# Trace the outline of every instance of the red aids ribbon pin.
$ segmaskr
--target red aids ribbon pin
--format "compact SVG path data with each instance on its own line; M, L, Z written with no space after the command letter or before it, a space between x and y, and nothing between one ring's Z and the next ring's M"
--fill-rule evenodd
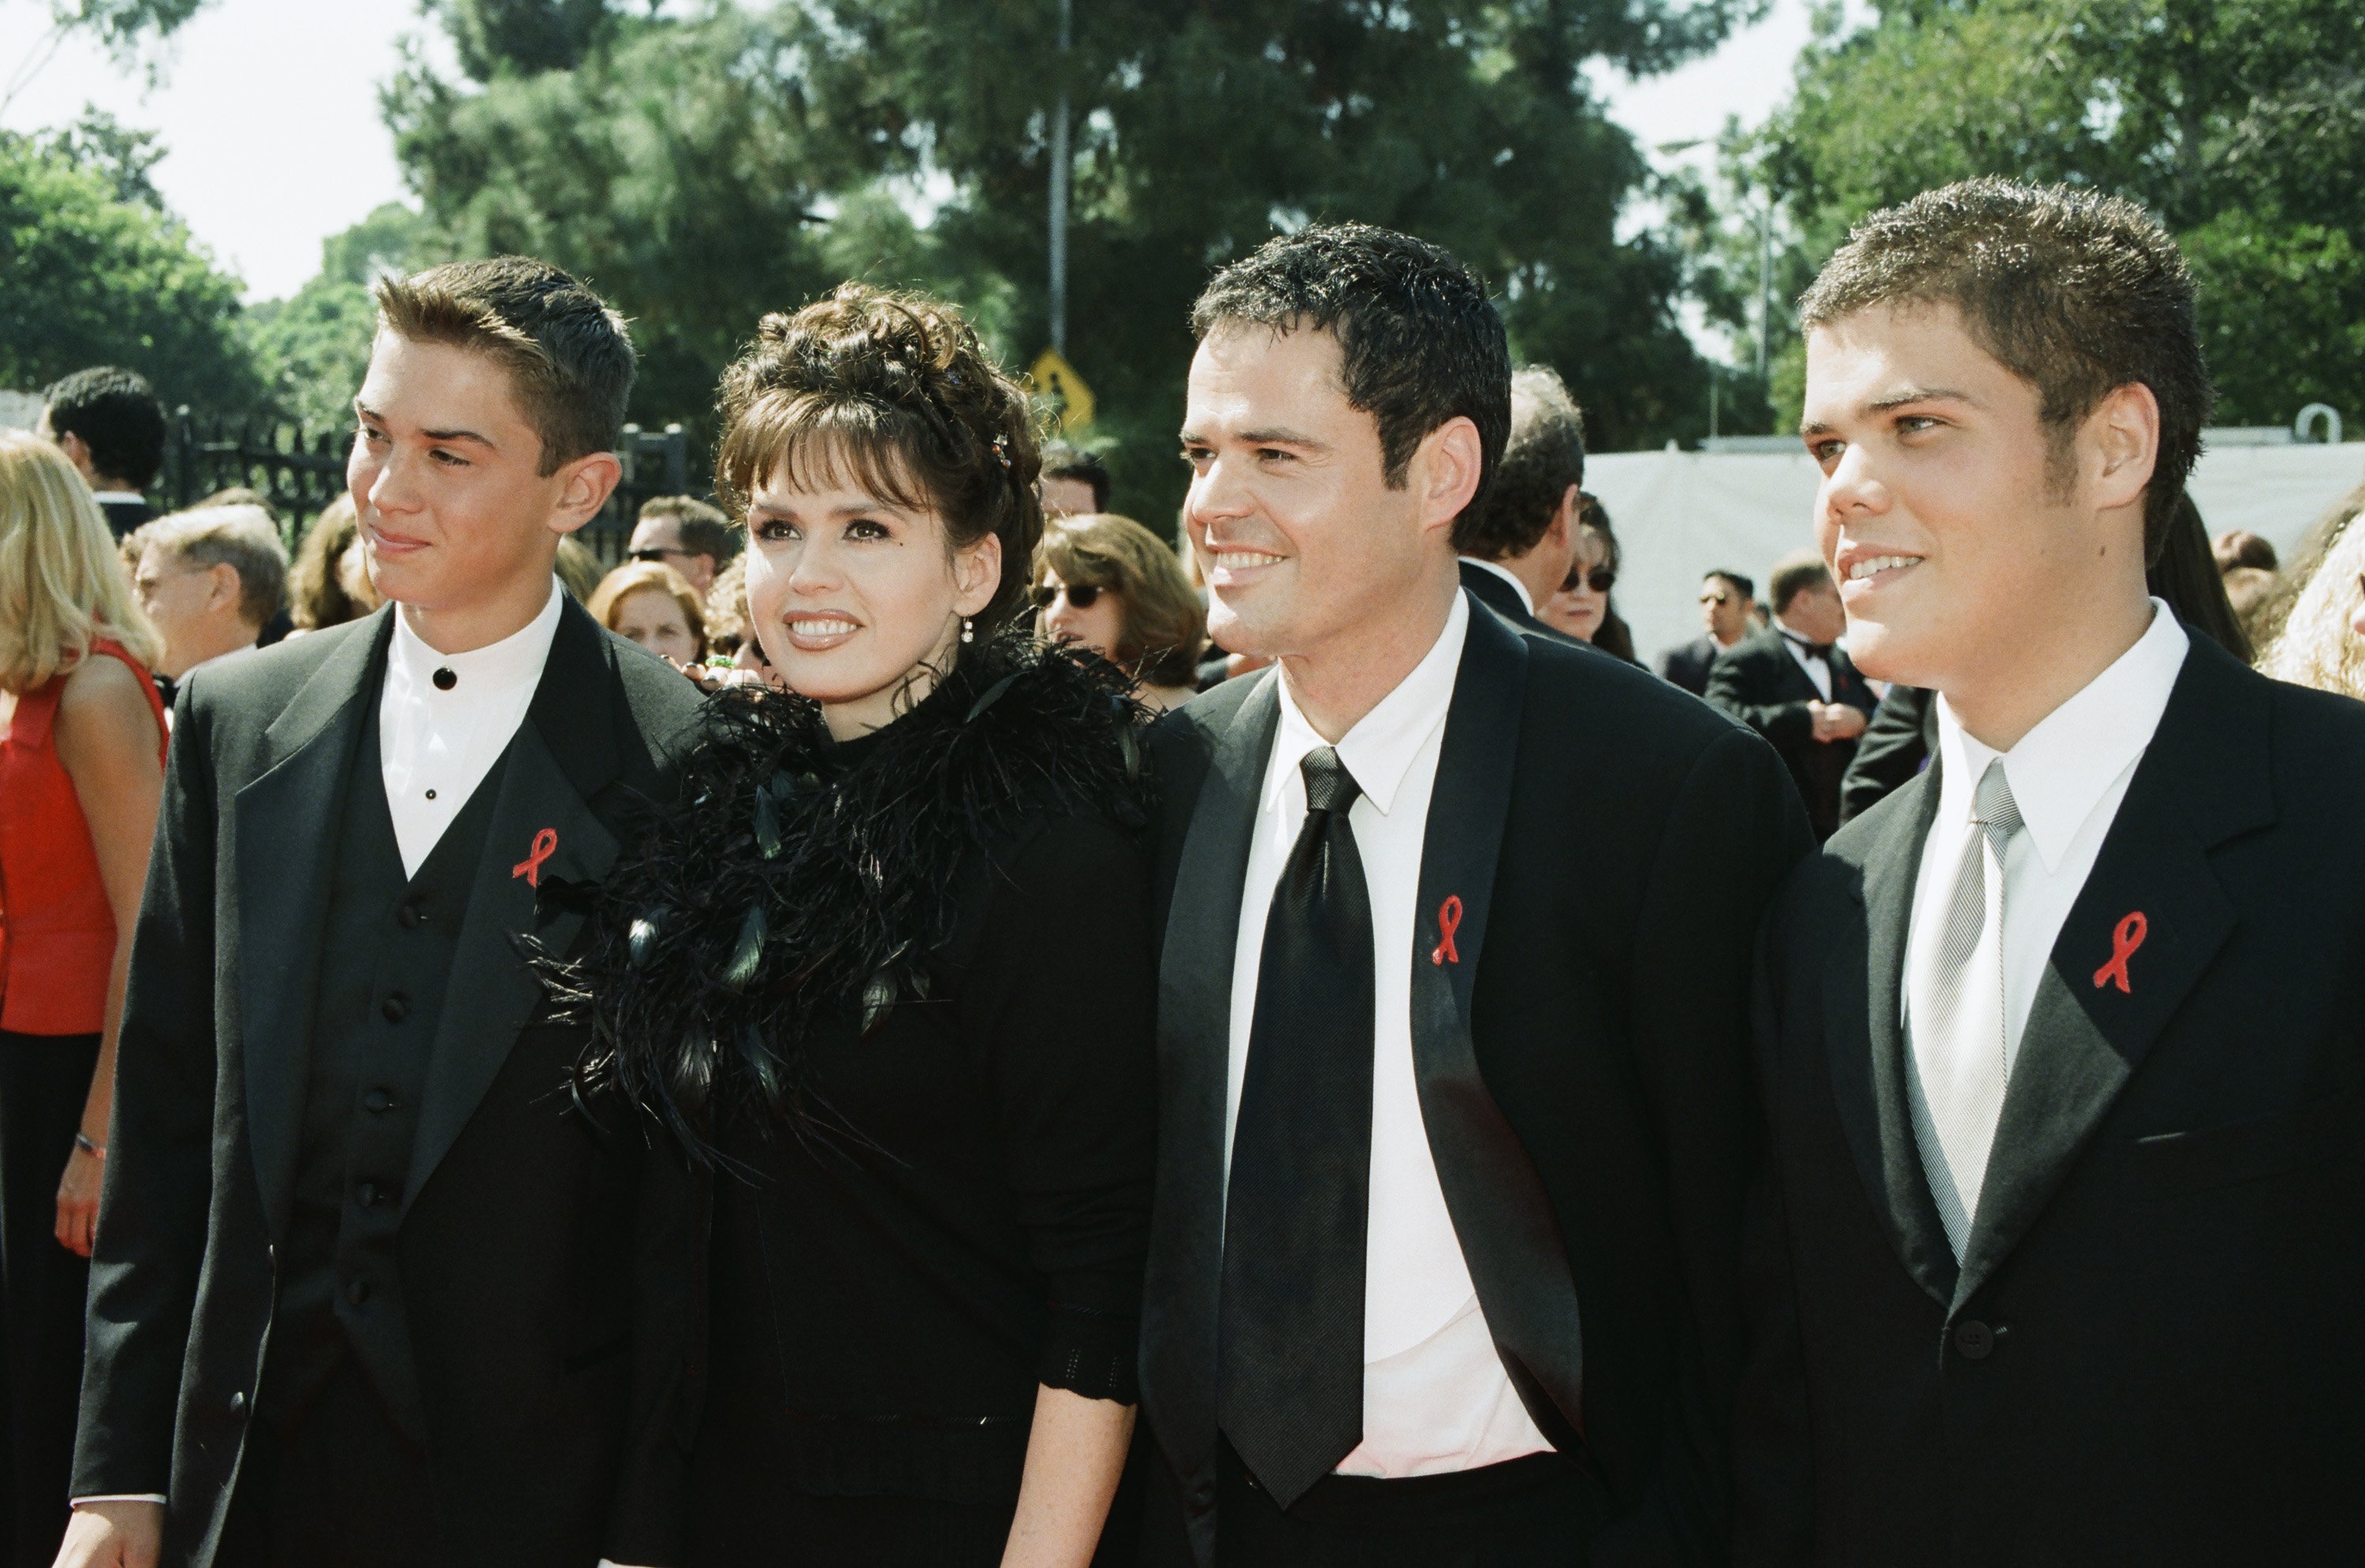
M2118 923L2113 934L2113 953L2111 960L2095 972L2093 982L2097 990L2113 982L2124 994L2132 994L2127 963L2147 936L2147 919L2141 912L2133 912Z
M1463 906L1458 895L1450 895L1439 909L1438 920L1441 939L1431 954L1432 963L1440 966L1460 961L1453 937L1463 919Z
M531 886L538 889L540 866L554 854L557 844L557 836L555 828L545 827L536 833L527 858L513 867L512 878L524 877Z

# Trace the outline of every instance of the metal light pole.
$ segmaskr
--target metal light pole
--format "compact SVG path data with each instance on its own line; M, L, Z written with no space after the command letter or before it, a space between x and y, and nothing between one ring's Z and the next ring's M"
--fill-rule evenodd
M1764 383L1767 375L1771 292L1771 223L1772 205L1770 189L1760 213L1761 245L1761 268L1758 318L1756 366L1759 378Z
M1059 56L1058 97L1051 128L1051 162L1049 194L1049 336L1052 349L1064 358L1067 349L1068 234L1071 164L1070 147L1070 103L1066 60L1070 48L1071 0L1059 0L1058 47Z

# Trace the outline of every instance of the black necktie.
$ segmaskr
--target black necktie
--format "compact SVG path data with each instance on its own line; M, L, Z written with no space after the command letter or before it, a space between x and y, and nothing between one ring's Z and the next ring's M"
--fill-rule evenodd
M1249 1469L1283 1508L1329 1472L1362 1440L1365 1271L1374 1028L1373 928L1368 892L1348 812L1361 790L1332 748L1323 747L1302 760L1309 812L1273 894L1262 943L1255 1007L1229 1169L1219 1308L1218 1422Z

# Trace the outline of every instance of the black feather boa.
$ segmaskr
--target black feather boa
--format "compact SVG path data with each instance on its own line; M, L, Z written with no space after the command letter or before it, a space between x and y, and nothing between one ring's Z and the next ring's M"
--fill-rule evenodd
M924 701L874 736L840 747L811 700L752 688L733 688L709 699L704 733L685 761L681 801L611 870L572 961L544 966L554 996L593 1031L577 1070L578 1094L621 1092L664 1122L693 1151L709 1148L705 1129L737 1113L801 1127L807 1119L798 1048L819 1022L842 1018L872 1034L899 1000L926 996L929 957L951 934L955 874L964 856L1038 815L1085 812L1133 829L1148 821L1138 708L1120 670L1090 654L1044 646L1014 631L963 648L956 667Z

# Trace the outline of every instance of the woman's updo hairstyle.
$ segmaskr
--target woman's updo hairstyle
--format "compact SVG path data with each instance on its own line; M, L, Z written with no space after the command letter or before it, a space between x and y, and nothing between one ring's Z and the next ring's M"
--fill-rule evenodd
M933 510L943 519L954 550L994 534L1002 540L1001 580L994 599L976 619L983 630L999 626L1026 602L1043 521L1037 488L1040 460L1026 393L992 363L974 331L955 308L934 299L849 283L792 315L771 313L761 319L754 342L724 373L718 400L723 426L714 489L731 510L745 517L755 490L783 465L793 488L816 491L846 485L900 507Z

